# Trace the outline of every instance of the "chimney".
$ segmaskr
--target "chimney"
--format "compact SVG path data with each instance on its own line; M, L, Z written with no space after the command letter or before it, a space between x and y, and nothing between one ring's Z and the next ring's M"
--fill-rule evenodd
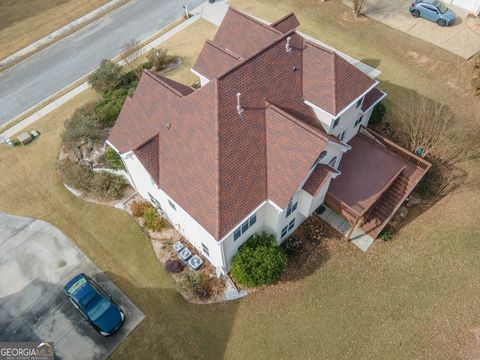
M290 52L292 49L290 45L291 36L290 38L290 36L286 38L287 42L286 40L286 47L285 45L286 51L286 52Z
M236 105L237 112L239 115L243 113L244 111L245 110L241 107L240 100L241 93L239 91L236 95L237 99L237 107Z

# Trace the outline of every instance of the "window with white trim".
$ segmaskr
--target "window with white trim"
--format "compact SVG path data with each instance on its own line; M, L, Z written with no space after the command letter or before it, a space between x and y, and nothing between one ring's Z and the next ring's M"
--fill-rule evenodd
M342 132L343 133L338 134L337 138L341 141L343 141L345 137L347 131L346 130Z
M238 240L244 233L248 231L248 229L256 223L257 219L257 218L256 214L253 214L244 222L236 229L234 231L234 241Z
M281 238L283 238L294 228L295 224L295 218L294 218L282 229L281 234Z
M296 218L292 219L288 225L288 230L289 232L294 228L295 224L295 219Z
M201 243L203 252L208 256L210 256L208 247L203 243Z
M363 97L359 99L356 105L356 108L358 108L362 105L364 98L365 97Z
M335 128L338 126L340 119L341 118L338 118L334 120L332 128L334 129Z
M354 127L356 127L361 123L363 119L363 115L361 116L360 117L360 118L355 121Z
M281 238L285 237L288 232L288 226L289 225L285 226L282 230L281 234Z
M298 202L293 203L293 202L294 201L290 200L287 207L286 218L288 218L290 214L291 214L296 210L298 203Z
M327 156L327 151L322 151L312 166L312 168L319 164L321 160Z
M148 194L150 199L153 204L156 208L161 209L161 206L159 202L149 193Z
M330 160L329 165L330 166L333 168L335 168L336 163L337 159L336 155L335 157L334 157Z
M176 207L173 203L173 201L172 203L169 199L168 202L171 208L172 207L176 212Z

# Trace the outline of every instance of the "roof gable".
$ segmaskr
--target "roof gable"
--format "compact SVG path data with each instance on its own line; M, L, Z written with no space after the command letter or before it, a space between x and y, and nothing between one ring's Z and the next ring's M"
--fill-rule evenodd
M294 13L291 13L271 24L270 26L284 33L288 32L297 28L300 24Z
M341 111L372 87L376 82L366 74L344 59L335 52L306 41L306 46L304 50L304 61L303 65L304 77L303 88L305 101L306 100L327 112L335 116Z
M222 74L229 69L237 65L241 58L219 47L207 39L202 49L196 62L193 67L193 70L210 79L214 78Z
M227 12L213 40L213 43L224 49L232 52L243 58L247 58L254 53L269 44L283 33L235 9L230 7Z

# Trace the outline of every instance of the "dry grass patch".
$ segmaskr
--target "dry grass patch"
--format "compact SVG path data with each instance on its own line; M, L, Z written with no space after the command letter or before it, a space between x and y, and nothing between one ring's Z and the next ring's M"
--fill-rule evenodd
M0 59L4 58L67 24L109 2L109 0L91 0L87 1L69 0L4 0L0 2L0 37L1 41L0 54Z

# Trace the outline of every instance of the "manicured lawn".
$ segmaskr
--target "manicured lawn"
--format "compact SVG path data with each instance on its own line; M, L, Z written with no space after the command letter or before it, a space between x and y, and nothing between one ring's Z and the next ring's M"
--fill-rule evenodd
M43 219L59 227L147 314L145 319L111 356L115 359L157 358L230 359L424 359L475 358L480 350L475 333L480 327L480 282L479 269L480 247L480 190L475 188L447 197L411 220L391 242L377 241L365 255L353 245L337 242L325 247L325 255L303 278L279 284L257 292L240 301L215 306L196 306L185 303L175 290L173 282L156 259L150 244L134 221L123 211L83 202L63 188L55 165L64 121L76 107L94 98L94 93L87 91L34 125L43 133L33 144L11 150L4 146L0 147L0 210ZM471 95L466 72L467 62L434 47L369 20L352 23L341 2L289 1L272 6L273 0L251 2L232 0L233 5L262 17L273 19L292 10L298 11L303 30L358 58L382 69L382 86L390 95L390 105L409 92L417 92L447 104L457 116L458 123L468 132L480 128L480 101ZM480 177L478 160L463 165L472 178ZM174 44L189 40L181 36L171 40L170 53L183 56ZM185 79L188 85L191 79L179 69L169 75ZM207 30L198 40L213 35Z
M108 2L110 0L90 0L86 1L70 0L2 0L0 3L0 37L1 41L0 54L1 59L17 51L44 36L54 31Z

